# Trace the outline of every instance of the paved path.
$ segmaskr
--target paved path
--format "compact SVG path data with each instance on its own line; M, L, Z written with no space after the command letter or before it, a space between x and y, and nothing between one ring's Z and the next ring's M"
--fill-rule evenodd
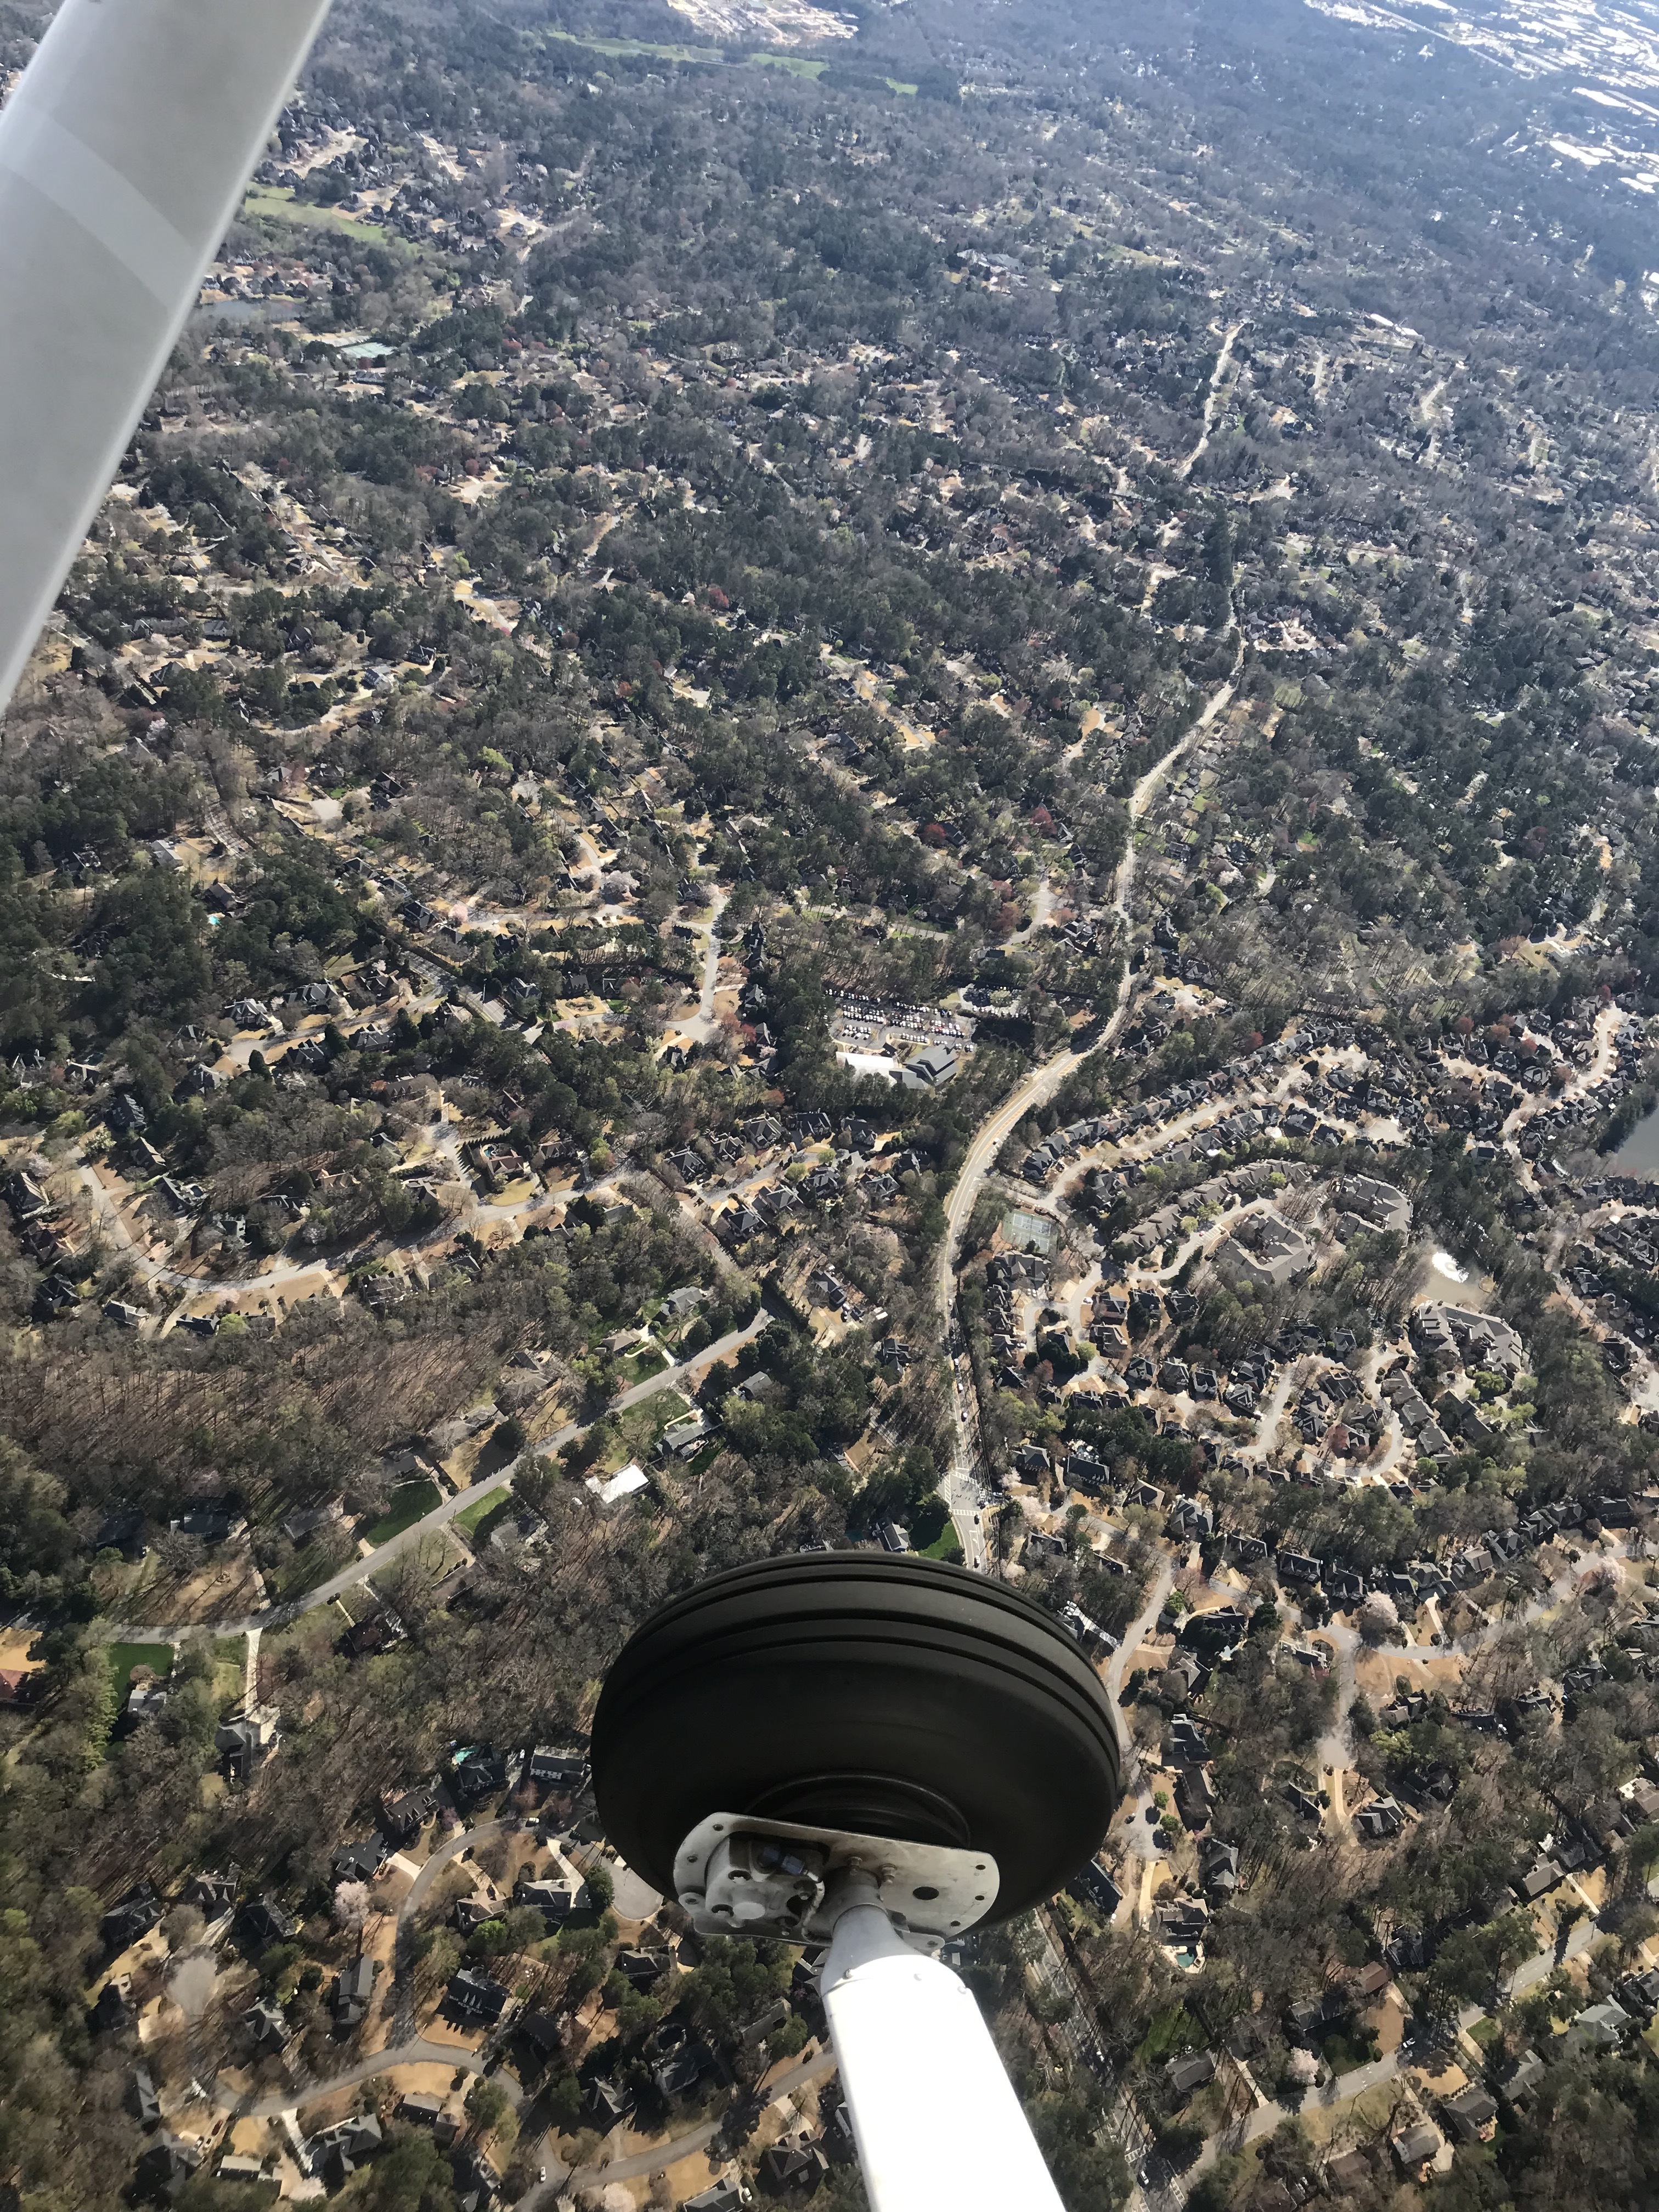
M1193 467L1208 447L1219 400L1222 384L1231 363L1234 344L1245 325L1242 320L1227 331L1209 382L1200 434L1193 450L1176 466L1176 474L1183 482L1188 477Z
M438 1845L421 1868L398 1909L396 1973L402 1986L393 2027L393 2043L354 2061L335 2074L260 2096L216 2087L210 2092L214 2104L240 2117L269 2118L289 2113L400 2066L429 2063L479 2076L490 2069L491 2058L451 2044L435 2042L413 2033L411 1942L414 1917L441 1871L455 1859L495 1836L517 1832L524 1824L513 1814L463 1828ZM572 2169L553 2154L545 2160L546 2181L536 2183L519 2202L519 2212L550 2207L559 2194L653 2175L712 2143L722 2124L713 2119L665 2143L646 2147ZM769 2086L768 2102L774 2102L833 2073L836 2061L828 2047L784 2069ZM490 2075L516 2108L532 2101L509 2071L498 2066Z
M1029 1110L1048 1103L1086 1055L1068 1049L1027 1075L1008 1098L988 1115L975 1133L948 1199L937 1271L937 1295L947 1346L956 1328L956 1255L982 1185L1002 1146ZM1115 878L1111 907L1120 918L1126 950L1138 854L1135 830L1176 766L1231 702L1243 656L1242 638L1231 669L1176 744L1138 781L1128 805L1128 835ZM944 1490L967 1557L974 1554L973 1507L984 1502L973 1473L967 1391L970 1388L958 1370L952 1377L953 1447L951 1468ZM1126 957L1115 1006L1093 1050L1109 1043L1122 1027L1131 1004L1131 978Z
M510 1483L515 1461L443 1500L427 1515L369 1553L359 1558L298 1597L239 1619L168 1626L105 1623L100 1633L108 1642L180 1642L193 1637L231 1637L285 1624L383 1572L404 1549ZM681 1364L672 1365L623 1392L609 1403L599 1419L628 1408L677 1383L689 1381L758 1335L771 1320L763 1306L746 1327L731 1332ZM586 1433L595 1423L568 1423L535 1449L544 1455Z
M398 1909L393 1966L398 2000L392 2033L400 2045L415 2039L413 1967L414 1917L440 1872L454 1860L492 1837L516 1832L523 1824L516 1815L483 1821L459 1831L435 1848L420 1869Z
M240 2118L271 2118L318 2102L340 2089L355 2086L398 2066L428 2063L477 2075L485 2073L487 2061L456 2045L415 2038L361 2057L333 2075L258 2097L215 2087L210 2094L214 2105ZM497 2082L515 2108L524 2102L524 2093L509 2072L500 2069L489 2077Z
M708 915L702 959L701 985L696 1014L677 1026L681 1036L693 1042L708 1042L716 1035L717 1027L714 1008L718 981L718 972L722 947L719 933L720 921L730 895L717 888L714 890Z
M1123 1674L1128 1662L1156 1622L1175 1580L1175 1562L1165 1558L1139 1616L1127 1629L1117 1650L1109 1659L1105 1679L1121 1756L1124 1797L1133 1802L1123 1836L1129 1851L1150 1860L1158 1858L1157 1823L1146 1821L1146 1814L1153 1808L1153 1801L1130 1729L1123 1716L1120 1702Z

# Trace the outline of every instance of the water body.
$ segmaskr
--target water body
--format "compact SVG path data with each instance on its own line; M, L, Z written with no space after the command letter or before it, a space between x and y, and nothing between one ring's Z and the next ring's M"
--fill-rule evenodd
M1638 1179L1659 1181L1659 1107L1656 1107L1637 1125L1611 1159L1610 1165L1618 1173Z

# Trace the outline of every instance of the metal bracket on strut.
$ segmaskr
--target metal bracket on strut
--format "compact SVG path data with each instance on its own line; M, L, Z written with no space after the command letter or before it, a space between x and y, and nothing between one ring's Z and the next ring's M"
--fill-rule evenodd
M911 1936L939 1942L960 1934L982 1919L994 1904L1000 1877L989 1853L917 1844L745 1814L718 1812L705 1818L686 1836L675 1856L676 1897L699 1933L769 1936L793 1942L828 1942L835 1924L824 1908L836 1876L855 1870L869 1873L877 1883L880 1903L896 1926Z

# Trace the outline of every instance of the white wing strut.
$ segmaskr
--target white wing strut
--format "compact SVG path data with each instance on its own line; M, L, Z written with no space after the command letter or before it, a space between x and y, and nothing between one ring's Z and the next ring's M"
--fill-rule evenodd
M974 1996L944 1963L922 1955L902 1940L868 1879L850 1887L822 1970L821 1989L872 2212L1062 2212L1062 2203Z
M326 10L329 0L65 0L0 118L0 709L2 713L182 326Z

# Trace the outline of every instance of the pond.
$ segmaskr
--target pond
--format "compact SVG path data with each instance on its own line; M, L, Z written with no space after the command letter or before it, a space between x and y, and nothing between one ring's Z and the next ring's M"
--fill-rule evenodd
M1639 1122L1613 1156L1609 1164L1614 1172L1641 1180L1659 1181L1659 1107L1656 1107Z

